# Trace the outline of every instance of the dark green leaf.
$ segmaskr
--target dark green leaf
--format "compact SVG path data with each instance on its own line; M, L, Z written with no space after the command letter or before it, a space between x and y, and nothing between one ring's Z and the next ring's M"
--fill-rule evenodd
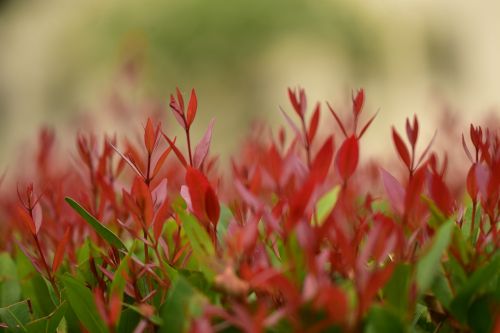
M84 218L84 219L96 232L100 236L105 240L111 245L118 249L127 250L126 246L124 244L119 237L115 235L112 231L102 224L93 216L82 207L82 206L72 199L66 196L65 200L80 216Z
M450 304L450 310L457 319L463 322L466 321L468 310L470 305L473 300L475 295L478 296L480 292L488 286L490 282L497 282L500 277L500 255L496 255L487 265L477 270L473 274L457 292L456 296Z
M26 328L29 333L52 333L56 332L56 330L65 314L67 307L67 302L64 302L55 309L52 313L47 316L34 320L27 324Z
M106 327L97 310L91 291L80 282L69 275L65 274L62 278L65 288L65 292L66 298L74 312L82 324L91 332L95 333L108 332Z
M0 308L0 321L6 323L9 327L8 332L26 332L26 327L27 323L31 320L31 316L29 308L27 301L23 301L8 306L6 307Z
M176 279L174 280L168 295L166 302L162 308L161 313L161 317L163 321L160 331L162 333L181 333L185 331L185 328L188 322L188 316L190 299L194 296L195 291L191 285L186 280L183 276L178 275Z
M138 324L142 316L132 309L128 308L125 308L122 312L121 314L119 323L117 331L121 333L133 333Z
M417 264L416 278L419 291L422 293L428 290L432 283L435 276L438 272L441 261L441 257L449 245L454 226L455 226L454 221L450 220L439 227L433 238L430 248L427 251L421 258Z
M392 307L396 312L402 316L406 313L408 302L410 282L411 272L411 266L407 264L400 264L396 266L391 278L384 288L384 294L387 301Z
M448 281L445 276L445 273L441 271L437 276L431 288L432 291L439 302L447 309L448 309L451 302L453 296Z
M472 303L467 313L468 315L468 322L474 332L494 332L492 331L494 320L494 312L495 305L498 305L499 301L493 295L489 294L481 297Z
M14 262L7 253L2 253L0 256L0 307L4 307L19 301L21 296L21 289L18 280L17 270L16 266Z
M398 316L386 309L379 307L373 307L369 312L364 330L365 333L375 333L386 332L397 333L399 332L404 333L405 329L401 321Z

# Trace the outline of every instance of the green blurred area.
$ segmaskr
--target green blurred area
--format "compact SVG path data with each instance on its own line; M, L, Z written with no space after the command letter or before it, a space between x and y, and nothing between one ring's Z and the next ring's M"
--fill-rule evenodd
M500 54L498 45L492 47L483 30L500 32L497 16L499 5L491 2L482 7L453 4L452 0L437 4L429 2L323 1L282 0L266 1L221 0L73 1L52 1L2 0L0 4L0 159L3 164L22 141L31 140L40 124L47 123L57 127L80 126L78 114L89 113L98 119L96 129L122 132L127 122L116 122L108 113L110 95L118 94L133 108L140 109L143 98L165 104L167 96L178 86L186 93L193 87L197 88L200 104L198 125L201 132L212 116L217 118L215 144L218 151L234 151L252 121L257 118L279 121L278 105L287 108L286 87L300 85L308 90L311 102L328 100L340 108L348 105L351 89L367 88L368 112L382 111L371 135L376 138L377 131L386 130L391 122L402 125L404 118L416 112L427 116L441 107L440 101L450 102L457 110L473 112L484 111L500 102L496 87L499 64L493 59ZM124 68L136 76L134 83L127 82ZM143 119L142 113L136 120L127 121L139 129ZM172 118L166 115L164 120L169 123Z

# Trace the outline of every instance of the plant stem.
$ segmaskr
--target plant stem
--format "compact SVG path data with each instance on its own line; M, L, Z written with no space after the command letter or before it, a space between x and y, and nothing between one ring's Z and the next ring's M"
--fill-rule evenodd
M188 127L186 130L186 134L188 150L190 165L192 168L193 166L192 153L191 148L190 131L190 130Z

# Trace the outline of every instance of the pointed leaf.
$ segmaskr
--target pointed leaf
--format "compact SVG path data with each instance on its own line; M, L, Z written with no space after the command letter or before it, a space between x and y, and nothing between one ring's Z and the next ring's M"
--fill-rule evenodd
M196 147L195 150L193 158L194 167L199 168L200 168L208 154L210 146L213 128L214 127L215 119L212 119L204 135Z
M90 332L103 333L108 332L104 322L100 316L93 298L92 292L79 281L68 274L65 274L62 278L65 287L64 291L66 298L81 324L87 328Z
M442 255L449 245L454 226L453 220L449 220L438 229L434 236L430 247L427 252L423 254L417 264L416 277L417 285L419 289L419 292L424 293L429 289L439 268Z
M344 126L342 122L334 110L328 102L327 105L328 107L335 119L342 132L347 139L348 136L347 131L346 131Z
M314 177L316 182L323 182L326 178L328 174L333 157L333 138L329 136L319 151L316 155L314 160L311 166L311 177Z
M332 211L336 204L340 191L340 187L341 186L337 185L321 197L318 201L316 206L317 208L317 215L319 227L324 224L325 220Z
M341 177L344 181L348 179L353 174L356 169L358 162L359 154L359 150L358 141L355 136L351 136L345 140L339 149L337 153L336 160L336 166L339 173Z
M404 187L400 184L396 178L395 178L385 170L381 168L380 170L385 190L388 196L389 201L394 211L400 215L404 214L404 209L405 191Z
M209 186L205 194L205 208L207 216L214 226L216 227L219 220L220 214L220 206L219 201L216 194L214 190Z
M314 112L309 124L308 136L308 140L310 144L314 139L318 128L320 117L320 104L318 103L315 108Z
M187 113L187 127L189 128L193 122L195 118L197 110L197 98L196 93L194 89L192 89L190 99L188 104Z
M400 157L403 161L407 167L409 170L411 166L410 156L409 152L405 144L402 140L401 138L394 128L392 128L392 131L393 141L396 147L398 153Z
M356 97L352 99L353 108L353 112L356 118L357 117L358 117L361 111L364 104L365 96L364 89L360 89L357 93Z
M187 167L188 165L183 155L176 146L175 143L175 137L173 141L168 138L163 132L162 134L167 141L170 146L176 155L180 162L184 167Z
M144 141L147 151L151 154L154 148L155 142L156 141L155 130L153 126L151 118L148 118L146 126L144 130Z
M65 200L97 233L100 236L111 245L116 248L127 251L127 249L123 242L114 233L101 223L93 216L82 207L82 206L72 199L66 196Z
M52 272L55 273L60 265L64 257L64 256L66 245L69 239L70 233L70 228L67 228L64 235L62 240L60 241L58 245L54 256L52 268Z

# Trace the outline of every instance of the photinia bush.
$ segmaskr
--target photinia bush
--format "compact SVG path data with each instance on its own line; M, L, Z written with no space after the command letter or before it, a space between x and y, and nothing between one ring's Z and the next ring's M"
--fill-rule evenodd
M365 135L377 114L364 116L365 91L354 93L351 112L338 112L328 102L326 114L319 102L310 109L304 89L288 89L291 111L282 110L289 131L282 127L275 136L264 127L255 127L222 175L217 168L217 157L209 153L214 126L213 120L198 143L190 136L199 105L193 89L187 101L179 89L170 98L171 113L184 132L182 139L170 136L157 119L147 118L140 141L105 136L101 143L94 134L78 134L75 152L70 159L57 150L54 132L42 130L38 150L32 161L36 170L33 174L20 173L12 186L4 181L0 202L0 328L8 332L353 332L499 332L500 328L500 238L500 136L497 125L489 129L471 125L468 135L462 135L463 156L441 157L433 149L433 139L424 145L419 138L420 123L417 118L407 119L404 130L392 127L392 143L398 160L383 164L359 158ZM447 174L451 163L468 166L467 174Z

